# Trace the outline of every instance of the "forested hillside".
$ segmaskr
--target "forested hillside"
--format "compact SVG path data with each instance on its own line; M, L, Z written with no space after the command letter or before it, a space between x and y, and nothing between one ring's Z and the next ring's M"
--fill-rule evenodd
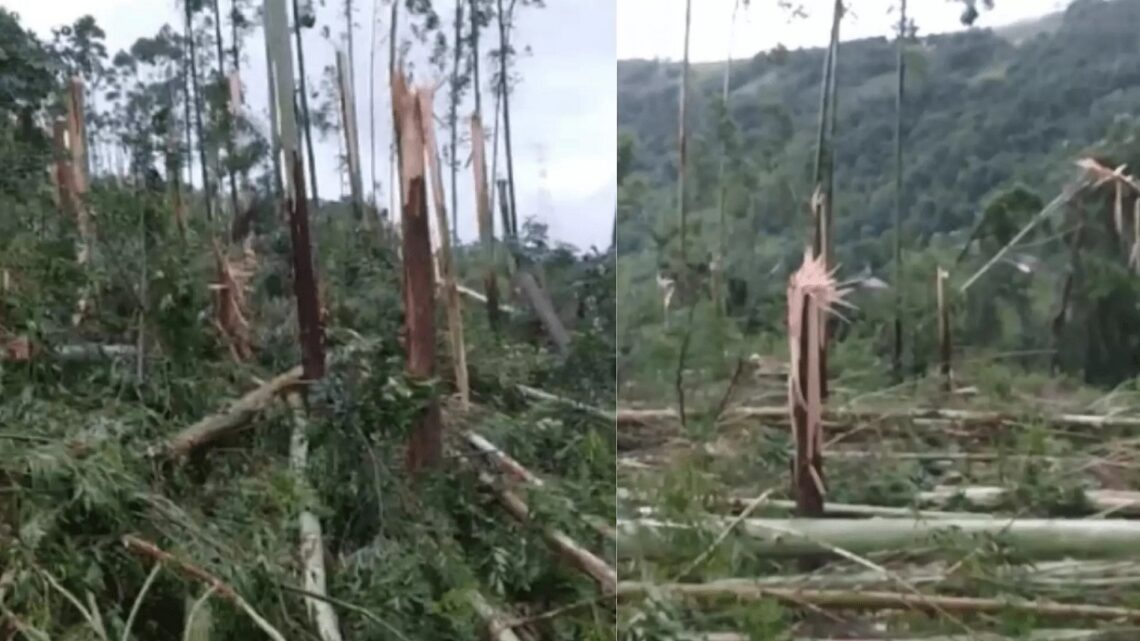
M1073 162L1090 153L1112 169L1138 155L1136 105L1140 103L1140 42L1132 26L1140 22L1140 0L1077 0L1062 13L1003 32L978 26L962 32L922 36L954 25L917 25L918 35L906 44L905 104L901 125L904 152L901 237L910 342L932 339L930 312L935 265L958 266L964 279L1059 192L1074 172ZM694 64L690 74L689 211L689 259L702 271L717 252L721 195L718 180L722 161L726 244L723 264L734 331L783 330L780 306L786 275L799 264L806 239L825 49L776 50L732 62L727 112L721 99L725 63ZM619 161L619 289L631 305L620 310L624 350L645 320L661 313L660 297L651 280L656 269L676 259L677 101L681 64L631 59L618 64L619 130L623 136ZM897 43L893 37L843 42L839 50L835 132L833 241L841 278L872 275L891 284ZM1069 271L1071 231L1070 207L1028 235L1035 272L1008 270L991 282L972 285L978 298L959 302L973 311L956 318L959 343L1016 349L1046 348L1065 273ZM882 326L855 323L842 331L869 335L872 353L884 354ZM885 319L890 308L866 292L859 294L860 316ZM1087 369L1088 346L1070 348L1077 369ZM974 226L984 218L970 252L959 257ZM1108 188L1083 196L1103 205L1112 194ZM920 370L924 356L920 348L911 359Z
M497 173L483 132L507 116L508 83L488 80L487 63L508 71L512 14L486 0L459 3L401 2L379 5L392 46L371 91L351 86L352 39L329 36L343 24L368 19L360 3L186 1L177 4L183 19L114 52L104 29L133 28L78 16L42 39L0 6L0 515L0 639L243 640L613 639L612 615L598 593L612 592L613 422L581 404L613 405L613 254L581 253L547 238L543 227L517 218L509 150L499 207L504 233L495 239L488 196ZM376 113L375 126L396 132L402 190L387 214L374 187L365 193L355 109ZM478 245L450 245L447 203L460 176L476 186L481 237ZM346 198L316 178L311 140L325 130L343 141ZM448 92L411 84L397 51L422 52L434 45L440 74L454 71ZM301 47L337 54L339 72L315 92ZM266 102L245 101L241 87L272 78ZM448 163L468 130L474 169ZM468 11L452 30L443 29L435 9ZM244 57L256 35L267 42L265 62ZM485 97L472 114L459 101L460 89ZM434 113L447 96L451 118L436 131ZM487 56L493 33L502 56Z

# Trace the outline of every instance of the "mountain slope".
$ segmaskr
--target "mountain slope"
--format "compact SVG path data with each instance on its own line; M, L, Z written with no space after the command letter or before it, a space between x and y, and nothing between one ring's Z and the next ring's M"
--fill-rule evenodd
M1140 0L1078 0L1043 26L1023 26L1018 37L982 29L923 38L910 48L906 114L904 121L906 156L904 215L908 242L918 243L935 233L970 227L985 200L997 190L1021 181L1048 199L1068 174L1076 153L1100 140L1118 115L1133 113L1140 101ZM781 234L800 223L807 192L824 50L773 51L733 64L730 105L738 154L728 162L743 195L729 196L730 215L733 238L741 231ZM835 235L841 258L880 266L888 257L883 235L889 228L893 203L893 155L895 50L893 42L880 38L844 42L839 55ZM675 178L676 110L680 65L632 59L618 64L618 131L633 138L632 176L638 177L666 203ZM724 63L693 66L693 208L697 219L715 226L716 174L720 146L714 131ZM636 227L627 211L618 231L620 245L641 247L643 243L624 243L623 234L640 234L666 223L641 221Z

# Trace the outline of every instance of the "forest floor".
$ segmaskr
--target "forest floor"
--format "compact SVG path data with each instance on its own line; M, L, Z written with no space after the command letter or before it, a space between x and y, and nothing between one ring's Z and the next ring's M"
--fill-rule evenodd
M950 394L933 378L878 391L845 389L842 380L834 385L825 420L823 459L827 506L823 519L793 519L789 483L792 443L786 408L786 383L774 378L743 380L717 421L713 411L695 412L684 429L670 412L619 412L618 522L623 626L646 638L724 641L770 639L1140 639L1140 519L1140 492L1131 491L1140 481L1140 399L1133 382L1108 392L990 362L965 363ZM715 408L724 396L723 382L707 393L704 408ZM626 388L626 406L648 407L646 399Z

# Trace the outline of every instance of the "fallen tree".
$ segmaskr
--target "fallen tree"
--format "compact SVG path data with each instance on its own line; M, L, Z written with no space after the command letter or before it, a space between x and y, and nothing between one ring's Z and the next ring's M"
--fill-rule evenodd
M724 579L705 583L678 583L658 584L624 581L619 584L617 594L619 598L641 597L651 592L664 594L699 601L730 599L750 601L772 599L794 606L808 605L820 608L859 610L901 609L934 614L948 613L959 614L996 614L1013 612L1051 618L1118 620L1140 623L1140 609L1086 604L1077 604L1009 599L962 597L879 591L820 590L771 588L757 585L746 579Z
M1085 558L1121 558L1140 554L1140 522L1120 519L1076 520L1042 519L1000 519L990 518L917 520L904 518L844 519L838 518L770 519L755 518L742 520L735 528L748 538L753 552L772 557L795 557L818 554L827 554L837 548L858 555L886 552L917 551L932 546L931 537L937 535L978 535L999 537L1023 554L1035 559L1066 557ZM708 517L692 525L653 519L618 519L618 553L628 556L634 553L653 554L671 532L701 529L713 534L720 531L732 520L721 517Z
M864 409L839 408L824 410L824 420L834 425L905 420L915 422L947 422L951 423L995 425L1040 422L1056 426L1069 427L1098 427L1122 429L1140 429L1140 416L1128 416L1063 413L1036 415L1007 412L927 408L905 409ZM789 423L788 409L783 406L740 406L725 410L722 420L755 420L785 425ZM676 410L671 408L618 408L615 417L619 426L679 420Z

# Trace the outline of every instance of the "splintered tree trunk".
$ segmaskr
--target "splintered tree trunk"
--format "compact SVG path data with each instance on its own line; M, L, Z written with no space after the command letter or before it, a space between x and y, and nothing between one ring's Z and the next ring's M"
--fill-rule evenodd
M433 198L440 240L439 258L441 277L444 282L445 299L451 350L457 385L463 409L468 409L470 397L461 307L456 284L455 268L450 240L443 182L433 120L434 89L424 88L418 92L419 117L423 127L423 142L430 168Z
M355 107L355 101L350 73L351 66L347 57L344 52L337 52L337 74L341 100L341 111L350 176L351 193L354 214L358 221L363 219L364 207L362 189L362 182L357 134Z
M499 293L495 268L495 244L492 215L487 188L485 148L485 136L480 115L477 110L471 119L472 163L475 182L478 230L485 263L484 289L487 300L488 321L493 333L497 335L500 323L498 300Z
M435 368L434 281L425 178L423 127L415 93L408 88L403 72L399 70L391 79L392 104L396 119L402 188L402 235L406 346L406 369L410 378L427 381L433 377ZM422 411L413 430L406 454L406 468L413 475L440 462L442 449L442 424L438 401L433 397Z
M325 362L317 280L313 264L303 166L297 144L296 116L293 99L293 77L292 55L288 34L288 19L284 0L266 0L266 30L269 52L269 74L276 91L278 121L275 130L283 149L284 161L289 170L286 177L285 207L288 214L292 247L292 262L301 346L303 376L307 381L322 378L325 371Z

